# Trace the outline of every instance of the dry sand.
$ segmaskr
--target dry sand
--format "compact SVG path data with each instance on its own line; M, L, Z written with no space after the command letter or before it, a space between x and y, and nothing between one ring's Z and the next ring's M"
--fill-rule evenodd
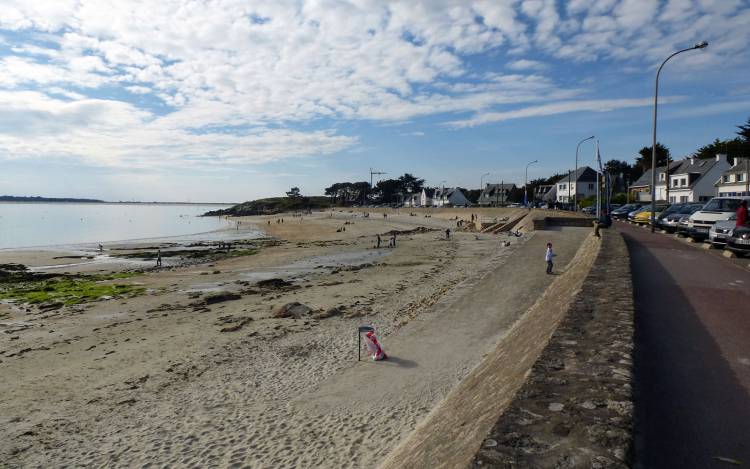
M254 255L151 273L126 280L146 286L148 294L126 299L117 298L44 312L24 306L0 304L0 426L0 460L10 466L140 466L361 467L374 465L454 387L542 293L553 277L544 276L543 245L549 240L556 244L560 272L573 256L588 230L568 229L512 237L458 232L445 241L444 229L456 227L452 217L480 213L484 221L520 213L512 210L399 210L363 218L362 211L334 211L299 217L285 216L283 225L271 217L243 217L243 224L253 223L285 242ZM356 326L374 324L391 359L384 362L357 361ZM419 227L439 229L398 236L396 248L373 249L375 234ZM295 300L311 307L314 315L296 319L271 317L274 309ZM272 277L289 278L293 286L267 290L253 285L256 281ZM201 300L212 291L237 292L239 299L206 305ZM4 252L2 262L17 261L48 266L26 250L17 256ZM484 298L477 308L477 289L497 291L497 303ZM336 306L341 313L327 318L313 316Z

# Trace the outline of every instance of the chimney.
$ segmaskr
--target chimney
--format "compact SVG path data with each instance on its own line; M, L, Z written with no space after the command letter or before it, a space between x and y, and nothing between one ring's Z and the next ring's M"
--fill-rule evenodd
M739 162L739 158L738 157L734 157L733 160L733 165L731 166L735 167L738 166Z
M721 161L722 157L725 161L728 161L727 155L725 154L716 154L716 162Z
M695 159L694 157L690 157L690 164L693 165L694 165L694 161Z

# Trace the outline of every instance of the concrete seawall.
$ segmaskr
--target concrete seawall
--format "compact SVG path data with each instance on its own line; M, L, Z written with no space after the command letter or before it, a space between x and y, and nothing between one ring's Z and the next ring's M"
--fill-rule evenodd
M602 245L596 260L573 304L531 371L528 379L505 412L485 438L470 467L587 467L628 468L632 461L633 402L632 398L633 294L628 252L622 236L616 231L602 230Z
M572 304L598 254L600 241L591 235L585 241L563 274L558 276L552 284L528 311L519 319L498 344L430 413L403 441L388 454L381 467L386 468L409 468L464 467L470 464L487 434L521 387L561 319Z

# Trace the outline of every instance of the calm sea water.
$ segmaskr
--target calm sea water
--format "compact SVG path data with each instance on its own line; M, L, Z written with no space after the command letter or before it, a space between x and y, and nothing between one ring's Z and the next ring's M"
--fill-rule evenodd
M26 247L96 243L137 239L170 237L214 231L228 226L229 222L221 217L199 217L198 215L225 206L187 205L106 204L44 203L0 203L0 249Z

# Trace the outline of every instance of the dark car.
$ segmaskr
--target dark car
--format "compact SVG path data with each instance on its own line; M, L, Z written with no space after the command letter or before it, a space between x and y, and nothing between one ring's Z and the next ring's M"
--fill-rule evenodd
M738 255L746 255L750 254L750 227L746 226L737 227L733 230L732 234L726 241L726 248Z
M702 208L704 204L681 204L681 206L678 210L659 218L657 222L661 229L671 233L678 232L679 228L679 222L684 219L686 228L686 224L688 216Z
M611 216L616 219L622 219L627 218L629 212L636 210L642 207L642 204L627 204L611 211Z

